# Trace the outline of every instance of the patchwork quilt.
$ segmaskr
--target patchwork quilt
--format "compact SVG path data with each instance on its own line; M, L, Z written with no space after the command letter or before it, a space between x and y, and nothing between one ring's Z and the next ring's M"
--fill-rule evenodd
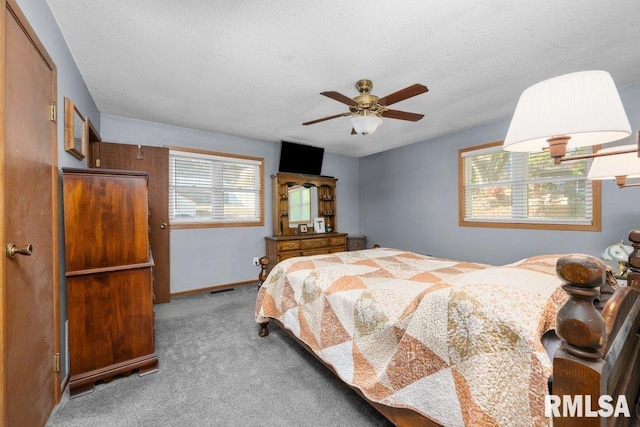
M395 249L380 248L288 259L275 266L258 293L255 320L260 323L276 317L323 360L334 368L343 381L358 388L368 399L388 406L409 408L445 426L546 425L551 422L544 417L544 401L552 365L540 339L545 332L555 328L555 313L567 299L555 274L556 255L531 257L509 265L497 266L441 259Z

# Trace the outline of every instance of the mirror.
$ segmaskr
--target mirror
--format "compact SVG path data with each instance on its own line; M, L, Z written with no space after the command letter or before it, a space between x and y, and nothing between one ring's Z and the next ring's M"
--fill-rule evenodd
M304 224L311 225L313 218L317 216L318 209L317 196L317 187L313 186L294 185L288 188L289 225L290 228L297 228L299 224Z

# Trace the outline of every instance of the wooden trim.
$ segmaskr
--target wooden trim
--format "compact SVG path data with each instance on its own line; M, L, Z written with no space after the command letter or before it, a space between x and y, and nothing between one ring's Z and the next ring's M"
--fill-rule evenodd
M135 269L152 267L155 265L151 259L149 262L134 264L130 264L115 266L96 268L81 270L71 271L67 271L65 274L66 277L74 277L92 274L96 274L109 273L119 271L133 270Z
M459 150L459 158L461 154L462 153L466 153L466 152L479 150L489 148L503 144L503 141L492 141L494 142L483 143L485 144L476 145L460 149Z
M195 290L184 291L175 293L171 293L171 297L177 297L207 292L215 291L219 291L232 288L237 287L252 285L257 285L258 283L255 279L250 281L245 281L213 286L212 287L193 289Z
M465 207L464 176L463 159L462 155L467 152L494 147L503 144L503 141L495 141L489 143L468 147L458 150L458 227L496 228L509 229L553 230L568 231L583 231L598 232L602 230L601 221L601 181L596 180L592 181L592 223L584 225L570 224L536 223L501 222L475 221L464 221ZM600 145L592 147L594 152L598 150Z
M87 117L85 120L87 124L88 128L88 132L89 142L101 142L102 140L99 134L92 121Z
M0 0L0 31L2 35L0 43L0 88L0 127L3 131L0 134L0 194L6 194L4 177L5 175L5 160L4 156L5 134L5 99L6 39L6 18L8 5L5 0ZM5 308L6 294L5 290L7 282L4 273L0 275L0 307L3 307L0 311L0 425L8 425L6 388L7 386L7 376L5 368L7 357L7 347L5 343L6 339L5 325L7 324L7 317ZM4 197L0 197L0 224L5 223L5 201ZM5 227L1 224L0 227L0 242L7 242L5 234ZM7 259L5 255L0 258L0 269L5 272Z
M232 158L237 158L256 161L264 164L264 158L260 157L220 152L198 149L182 147L172 146L164 146L172 151L178 151L199 154Z
M52 132L52 166L51 174L52 196L52 210L51 217L53 248L53 273L52 284L53 288L54 332L55 336L54 345L54 353L61 354L60 331L60 264L61 260L59 251L61 236L61 223L60 213L62 209L59 196L61 183L58 176L58 153L57 130L57 122L51 122ZM51 95L53 104L57 106L57 67L52 63L52 93ZM56 389L55 398L55 404L59 403L62 397L61 390ZM55 372L55 382L60 384L60 372Z
M84 394L93 390L95 382L101 380L109 380L116 375L121 374L128 374L132 371L137 369L140 377L141 376L158 371L158 356L154 353L112 365L111 366L80 374L76 376L72 376L69 382L70 392L71 397Z
M6 0L6 8L15 18L17 22L26 34L28 35L29 39L42 58L52 71L56 69L55 64L42 43L39 39L35 31L28 21L26 17L20 9L16 0ZM5 30L4 24L6 17L3 17L3 30ZM54 101L57 95L54 94ZM4 46L3 48L3 56L4 54ZM3 39L4 41L4 34Z
M98 175L114 175L118 176L121 175L126 177L133 176L148 177L148 172L142 171L131 171L116 169L95 169L75 168L63 167L62 170L65 173L69 173L80 176L85 175L93 176Z
M96 166L96 159L100 159L100 143L102 140L99 134L92 121L87 117L85 120L88 130L86 153L87 163L87 167L92 168L99 168L99 161Z

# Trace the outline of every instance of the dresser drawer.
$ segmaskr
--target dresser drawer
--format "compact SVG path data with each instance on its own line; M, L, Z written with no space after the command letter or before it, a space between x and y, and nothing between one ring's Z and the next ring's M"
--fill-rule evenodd
M302 256L322 255L331 253L329 247L325 247L327 248L322 248L309 250L304 252Z
M330 246L330 239L328 238L319 238L317 239L312 239L302 240L301 245L302 249L304 250L309 249L326 247Z
M278 242L278 251L297 250L301 249L300 248L300 241L298 240L293 240L289 241L284 241Z
M290 258L301 256L303 255L301 252L297 251L293 252L285 252L278 254L277 259L277 263Z
M330 238L330 245L333 246L341 246L346 244L346 239L343 235L342 237L334 237Z

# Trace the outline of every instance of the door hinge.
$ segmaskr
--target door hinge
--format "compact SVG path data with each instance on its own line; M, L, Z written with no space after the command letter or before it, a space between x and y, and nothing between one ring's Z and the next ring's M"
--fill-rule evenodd
M50 119L52 122L56 122L57 120L57 109L56 105L51 105L50 108Z
M54 372L60 373L60 353L56 353L53 358Z

